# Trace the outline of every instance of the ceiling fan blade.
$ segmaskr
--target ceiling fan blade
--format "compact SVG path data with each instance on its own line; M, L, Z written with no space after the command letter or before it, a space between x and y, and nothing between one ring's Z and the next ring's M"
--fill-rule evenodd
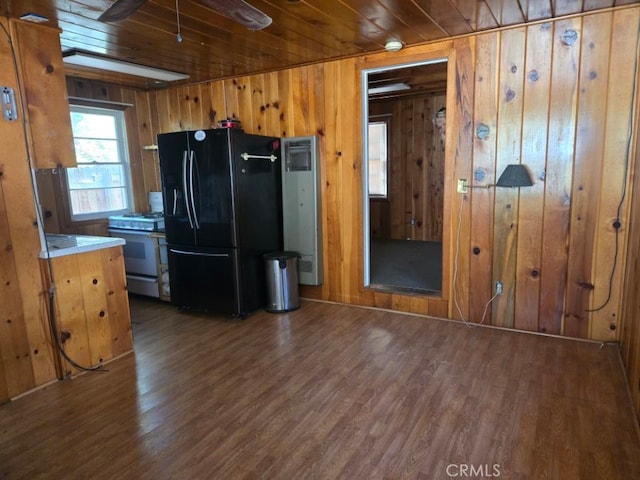
M272 18L243 0L196 0L196 1L235 21L246 27L248 30L260 30L267 27L272 23Z
M107 10L106 9L98 19L99 21L106 22L112 22L125 20L143 5L147 0L116 0Z

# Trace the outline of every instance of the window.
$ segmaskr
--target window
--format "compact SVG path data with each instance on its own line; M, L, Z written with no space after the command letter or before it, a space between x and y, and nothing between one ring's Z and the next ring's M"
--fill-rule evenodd
M116 214L131 212L131 191L130 172L127 151L124 117L123 111L92 107L71 105L71 120L78 167L66 169L66 175L71 217L73 221L101 218Z
M368 127L368 143L369 141L368 156L369 196L387 198L387 176L388 144L388 119L378 120L370 119Z

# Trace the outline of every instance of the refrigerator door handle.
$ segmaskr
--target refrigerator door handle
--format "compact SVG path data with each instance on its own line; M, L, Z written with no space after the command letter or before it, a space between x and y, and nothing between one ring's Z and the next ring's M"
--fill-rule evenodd
M179 189L175 188L173 190L173 208L172 215L174 215L174 217L177 213L177 206L178 190Z
M185 204L187 215L190 225L193 230L194 227L193 220L192 220L189 202L190 193L188 189L189 188L187 176L187 161L188 153L186 149L183 153L182 174L183 187L184 193Z
M179 254L196 256L217 257L228 257L231 255L229 254L217 254L201 252L194 252L175 249L171 248L170 252Z
M191 208L193 214L193 218L196 230L200 228L195 205L194 182L194 165L196 161L195 156L195 152L190 150L189 167L190 196Z

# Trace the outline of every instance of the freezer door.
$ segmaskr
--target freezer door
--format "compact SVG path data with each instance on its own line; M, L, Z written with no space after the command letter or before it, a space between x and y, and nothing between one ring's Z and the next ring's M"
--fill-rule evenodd
M169 245L169 262L171 301L176 306L239 316L245 314L241 307L240 289L237 283L238 276L237 267L238 263L235 249L209 249L202 251Z

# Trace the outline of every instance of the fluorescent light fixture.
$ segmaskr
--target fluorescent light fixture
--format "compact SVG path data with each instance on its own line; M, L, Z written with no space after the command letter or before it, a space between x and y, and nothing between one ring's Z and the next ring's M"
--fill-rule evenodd
M82 51L75 50L71 50L63 53L63 61L67 64L115 72L123 74L170 82L180 80L188 79L190 75L138 64L131 63Z
M374 87L368 89L368 93L372 95L376 94L387 93L402 91L408 90L412 87L406 83L402 82L403 83L393 83L380 86Z

